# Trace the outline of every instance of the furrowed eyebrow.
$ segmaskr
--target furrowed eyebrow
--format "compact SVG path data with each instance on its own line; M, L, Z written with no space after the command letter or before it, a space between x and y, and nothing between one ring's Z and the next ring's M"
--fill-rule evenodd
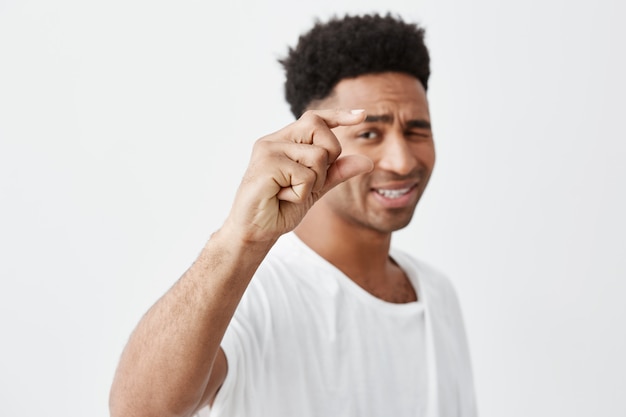
M407 127L412 128L416 128L431 129L431 125L429 121L420 119L415 119L417 120L411 120L407 122Z
M375 122L392 123L393 121L393 116L391 115L367 115L365 120L366 124L368 122Z
M384 114L382 115L367 115L365 121L367 123L373 123L377 122L388 123L392 123L394 119L393 115ZM408 128L414 128L431 129L431 125L429 121L422 119L416 119L407 121L406 126Z

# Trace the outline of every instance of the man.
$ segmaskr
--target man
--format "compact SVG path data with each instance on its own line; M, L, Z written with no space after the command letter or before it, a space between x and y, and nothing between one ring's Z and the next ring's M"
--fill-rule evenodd
M282 62L286 70L286 96L298 121L257 141L231 211L223 226L212 236L193 265L141 320L122 356L111 392L111 411L113 416L187 416L197 413L214 416L475 416L475 405L469 357L458 303L449 282L434 270L390 246L392 232L407 225L432 173L435 156L426 91L429 74L429 56L423 41L423 30L394 17L376 15L338 19L316 24Z

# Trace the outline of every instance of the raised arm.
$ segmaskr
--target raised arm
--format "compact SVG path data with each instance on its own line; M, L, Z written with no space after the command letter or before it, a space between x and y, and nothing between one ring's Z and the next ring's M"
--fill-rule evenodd
M294 229L314 203L327 191L343 181L372 169L371 160L355 155L340 157L341 147L330 129L342 125L352 125L362 122L365 116L362 112L336 111L311 111L287 127L256 142L249 165L238 191L230 213L223 226L209 240L194 263L167 293L155 303L139 322L122 354L110 393L110 408L112 417L162 417L191 415L213 398L227 375L226 362L220 344L229 323L246 288L257 268L280 235Z

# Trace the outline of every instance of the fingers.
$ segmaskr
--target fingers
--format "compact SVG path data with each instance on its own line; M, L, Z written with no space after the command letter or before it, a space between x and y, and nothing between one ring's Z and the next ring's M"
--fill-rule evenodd
M281 173L279 184L281 188L277 195L277 199L297 203L305 202L311 195L313 191L313 182L315 178L315 174L313 170L305 168L301 164L293 163L284 166ZM349 155L338 159L331 165L325 178L325 182L323 186L313 198L314 202L331 189L343 182L353 177L370 172L374 166L372 161L368 158L361 155Z
M236 195L227 223L247 240L254 241L269 241L296 227L313 204L326 192L343 181L371 170L373 165L367 158L355 155L340 157L341 145L331 129L335 127L359 124L365 119L364 111L319 110L306 112L300 119L279 131L259 139L254 146L250 162Z
M325 184L328 169L330 164L329 157L327 150L321 147L314 145L310 145L292 144L294 145L284 147L283 151L286 156L301 166L312 172L311 181L311 186L308 192L315 191L320 191Z
M338 159L332 164L327 173L326 182L320 193L323 194L339 184L353 177L373 171L374 166L373 162L367 157L360 155L348 155Z
M340 110L318 110L306 112L304 116L310 113L316 115L324 120L327 126L331 128L342 126L354 125L364 121L366 115L363 109L344 110L338 109Z
M341 155L341 145L331 129L335 127L352 125L360 123L365 119L365 112L361 110L315 110L307 112L298 120L280 131L266 137L261 140L293 144L309 145L296 151L293 147L286 146L285 153L294 160L314 170L316 176L312 191L319 192L325 184L328 167Z
M268 140L272 140L314 145L325 149L328 153L328 158L330 164L341 154L341 147L338 140L331 130L334 127L354 125L362 122L366 116L364 110L312 110L306 112L295 122L278 132L267 137Z
M305 201L312 192L320 191L325 185L329 163L327 150L313 145L293 144L270 144L266 145L274 150L269 150L274 156L266 161L272 164L275 170L273 176L274 180L281 188L277 195L278 199L296 203Z
M279 131L257 141L253 159L259 162L273 179L274 183L279 189L276 195L278 199L296 203L306 200L311 193L323 193L340 183L354 176L370 171L372 163L367 158L357 157L346 157L337 159L341 153L341 145L331 129L335 127L358 124L366 118L363 110L316 110L306 112L300 119Z
M363 110L353 110L349 111L343 110L318 110L316 111L308 111L299 119L296 125L300 129L305 129L305 133L304 138L306 143L322 147L328 151L328 158L330 163L334 162L339 156L341 152L341 147L335 135L330 129L340 126L345 126L354 125L362 122L365 118L365 114Z

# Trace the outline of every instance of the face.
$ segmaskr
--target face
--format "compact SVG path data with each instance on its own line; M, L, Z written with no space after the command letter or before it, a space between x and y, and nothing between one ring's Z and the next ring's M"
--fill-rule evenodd
M361 154L371 159L375 166L371 173L356 177L335 187L319 201L331 215L337 216L339 220L356 227L369 229L382 233L389 233L404 227L409 223L418 202L426 187L435 163L435 153L426 93L421 83L409 74L389 73L366 75L340 81L328 98L319 103L321 108L365 109L367 117L360 125L339 127L333 130L342 145L342 155Z

